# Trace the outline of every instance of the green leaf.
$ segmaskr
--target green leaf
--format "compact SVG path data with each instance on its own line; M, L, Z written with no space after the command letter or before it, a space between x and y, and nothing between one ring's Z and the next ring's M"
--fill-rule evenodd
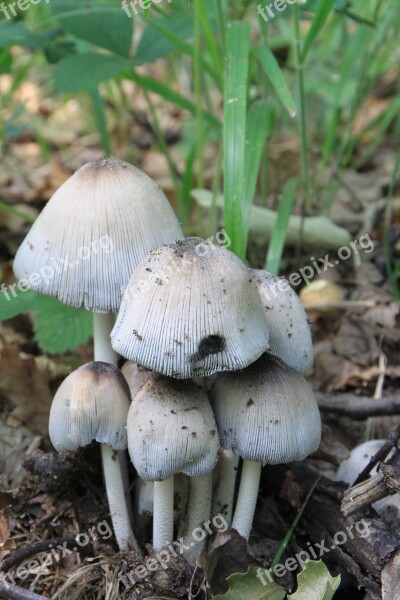
M229 589L225 594L219 594L213 597L213 600L279 600L284 600L286 593L284 589L273 581L269 574L265 570L260 568L250 567L246 573L236 573L228 577Z
M302 60L304 61L308 52L317 36L323 27L332 9L333 4L334 0L320 0L310 28L305 39L303 47L302 56Z
M298 588L296 592L288 596L288 600L332 600L335 592L339 587L341 579L340 574L336 577L331 576L325 564L320 560L318 561L307 561L302 572L297 576L298 584Z
M295 102L287 85L284 74L279 65L277 60L271 50L266 46L259 46L254 48L253 52L258 59L265 73L269 79L278 97L292 118L296 116L297 110Z
M8 48L0 48L0 75L9 73L11 72L12 64L12 57L11 53Z
M90 52L79 54L68 56L57 63L54 70L54 80L56 90L60 92L71 92L90 91L103 81L118 76L122 71L130 66L130 62L121 58Z
M35 218L28 214L18 210L11 206L5 203L0 201L0 211L7 212L5 213L11 214L22 219L26 222L29 223L33 223L35 220Z
M8 286L2 284L0 295L0 322L10 319L28 310L33 304L37 298L37 294L29 290L24 292L14 288L14 285Z
M135 56L135 64L139 65L147 63L151 63L160 58L164 58L173 50L177 49L177 45L171 38L161 34L167 29L170 33L176 31L174 39L179 38L180 41L184 41L193 34L193 18L192 14L186 14L183 12L177 12L158 19L151 19L149 24L145 29L140 39ZM159 25L156 29L155 24ZM192 54L192 46L190 50Z
M232 241L231 250L241 258L245 257L246 248L243 233L244 216L243 211L243 201L245 178L244 164L245 160L246 126L247 84L249 60L250 27L248 22L233 21L228 23L226 36L225 72L224 95L224 124L223 137L224 159L224 192L225 214L224 226Z
M27 31L24 27L22 23L9 21L0 21L0 38L2 47L8 47L20 43L29 35Z
M279 269L286 238L289 222L291 216L296 195L296 190L299 183L298 179L290 179L285 185L282 197L280 201L277 213L277 220L268 249L265 269L275 276L279 273Z
M70 350L75 350L79 345L87 343L89 339L93 334L93 314L83 308L75 308L64 305L55 298L38 295L32 307L33 320L34 324L35 338L42 350L50 354L60 354Z
M124 11L119 7L115 6L106 6L99 4L83 3L82 8L77 8L76 0L69 0L59 3L52 3L52 7L57 19L66 31L78 38L122 56L127 57L129 56L133 32L133 19L128 17Z
M103 99L100 94L97 88L96 88L89 92L92 102L97 126L102 142L103 149L106 155L110 155L112 154L110 137L108 133L105 107Z

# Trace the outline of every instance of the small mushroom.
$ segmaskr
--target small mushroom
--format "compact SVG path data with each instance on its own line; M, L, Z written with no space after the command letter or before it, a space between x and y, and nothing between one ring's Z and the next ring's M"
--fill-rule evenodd
M270 353L278 357L288 365L301 373L305 373L313 366L313 347L311 333L306 313L300 298L290 286L286 278L274 276L266 271L260 270L251 270L264 306L270 337Z
M215 419L206 394L191 381L179 381L156 375L144 385L133 400L128 415L128 448L132 462L140 477L146 481L154 481L153 542L154 549L158 551L173 540L173 514L174 474L183 473L191 477L191 488L189 506L188 531L209 519L211 499L212 470L216 464L219 447L219 443ZM209 490L200 496L195 493L200 482L203 490ZM197 545L193 544L192 551L197 550Z
M94 440L100 443L106 489L115 535L120 549L124 551L131 549L140 551L129 523L119 460L118 452L127 448L126 424L130 400L129 388L120 371L113 365L101 362L92 362L84 365L70 374L57 390L51 406L49 422L49 433L51 442L58 452L73 451L88 445Z
M231 450L243 459L240 487L232 525L242 536L249 539L257 498L261 468L265 464L279 464L295 461L300 461L318 449L321 435L321 422L317 403L310 384L296 371L271 354L264 354L260 359L241 372L220 374L211 392L213 407L223 448Z
M228 250L220 246L211 247L199 238L188 238L160 248L147 256L133 273L123 297L119 315L112 333L112 344L115 350L127 358L159 373L177 378L189 378L193 376L206 376L221 371L237 370L246 367L268 349L268 331L261 299L244 263Z

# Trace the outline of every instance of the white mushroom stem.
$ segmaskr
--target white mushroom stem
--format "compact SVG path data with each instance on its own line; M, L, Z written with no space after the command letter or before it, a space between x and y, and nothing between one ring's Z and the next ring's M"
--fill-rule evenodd
M120 550L125 552L132 549L140 555L140 550L130 525L127 507L125 499L119 454L113 451L111 447L105 444L101 444L101 450L104 476L109 506L114 532Z
M115 323L115 317L113 313L94 313L93 315L94 323L93 321L94 331L94 360L109 363L117 367L117 355L111 345L110 335Z
M229 450L222 450L219 457L217 468L217 483L214 491L212 509L212 515L222 514L229 526L232 520L233 504L239 457Z
M196 560L205 544L205 539L207 535L207 531L210 521L211 500L212 494L212 472L203 476L193 477L190 478L190 486L188 512L187 518L186 529L183 542L191 548L185 551L185 558L193 567L196 563Z
M172 542L173 538L173 529L174 523L173 519L174 499L174 477L172 476L162 481L158 481L154 482L154 495L153 518L153 549L157 552Z
M125 551L132 549L140 554L140 550L132 530L130 522L129 499L129 492L126 479L127 469L125 452L116 453L107 445L101 443L101 451L105 484L111 517L115 536L120 550ZM117 365L117 355L111 346L110 334L115 322L114 314L110 313L94 313L94 356L95 360ZM125 472L125 486L123 474Z
M259 462L245 460L243 461L241 478L238 496L232 526L235 529L248 541L252 526L258 493L262 464Z

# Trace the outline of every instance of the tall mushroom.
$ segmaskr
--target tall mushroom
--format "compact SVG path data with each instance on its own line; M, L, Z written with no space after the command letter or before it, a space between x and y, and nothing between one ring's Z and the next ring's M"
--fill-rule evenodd
M111 335L113 348L125 357L159 373L177 378L189 378L195 375L206 376L221 371L241 369L249 365L268 349L268 333L262 301L244 263L228 250L220 246L211 246L199 238L187 238L162 247L149 254L134 271L123 297L119 315Z
M56 297L65 304L77 307L83 306L94 313L94 360L117 364L117 359L110 342L110 333L114 323L114 313L118 310L122 294L131 274L141 259L158 246L181 237L182 232L177 220L165 196L155 183L142 171L125 162L111 158L103 158L85 165L67 180L53 195L33 225L17 252L13 267L16 276L26 281L29 288L43 294ZM115 463L115 470L120 467Z
M141 478L146 481L154 481L153 540L154 549L158 551L173 540L173 516L174 474L183 473L191 477L192 487L190 494L189 519L187 526L187 532L200 525L209 518L211 498L211 479L207 476L215 466L219 448L218 433L213 413L205 392L190 380L180 381L156 375L141 388L133 400L128 415L128 447L132 462ZM201 485L203 491L198 495L198 481L204 482L204 476L207 480L206 485ZM191 546L191 553L199 551L198 545L194 542Z
M261 468L265 464L278 464L302 460L318 449L321 433L321 422L317 403L310 385L299 373L272 355L264 354L261 358L243 371L236 373L224 373L219 376L211 392L213 406L222 446L243 458L242 472L238 497L232 525L242 536L249 539L257 498Z
M120 371L112 365L101 362L91 362L74 371L66 378L57 391L52 403L49 422L49 434L56 451L73 451L90 444L94 439L101 444L105 483L114 531L120 550L139 549L129 523L121 474L118 464L118 452L127 448L126 422L130 401L130 395L128 386Z

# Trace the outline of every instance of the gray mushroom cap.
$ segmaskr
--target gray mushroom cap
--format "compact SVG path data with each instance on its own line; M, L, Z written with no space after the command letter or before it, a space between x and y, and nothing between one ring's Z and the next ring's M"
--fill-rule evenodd
M301 373L305 373L313 366L313 348L311 332L308 322L307 315L300 299L285 278L274 276L264 270L252 270L252 275L257 286L264 306L270 337L270 353L282 359L287 364Z
M153 377L153 372L145 368L138 365L132 361L126 361L122 367L121 371L129 387L131 398L134 398L141 388L147 381Z
M301 461L316 450L319 446L321 434L321 424L318 406L310 384L296 371L271 354L265 354L245 371L220 374L211 392L212 403L218 427L222 446L247 460L261 462L265 464L281 464L293 461Z
M205 393L192 381L179 381L159 376L155 376L144 385L132 402L128 416L128 448L132 462L141 478L147 481L162 481L177 473L183 473L190 476L201 476L210 472L216 464L219 450L218 432L211 406Z
M170 205L164 194L151 178L130 164L119 160L105 158L84 165L55 192L33 225L17 252L13 267L15 276L26 281L29 288L43 294L56 297L65 304L73 306L83 306L94 312L114 312L118 310L122 294L131 274L143 257L160 245L171 242L182 236L182 231Z
M57 391L53 400L50 412L49 425L50 440L57 451L71 451L89 445L93 440L110 446L115 450L123 450L127 448L126 422L130 403L130 395L128 386L119 369L110 364L101 362L93 362L86 364L74 371L66 378Z
M118 318L111 335L113 348L120 354L154 371L177 378L189 378L195 375L207 376L217 372L244 368L258 358L268 347L268 330L261 299L244 263L231 252L223 247L207 244L199 238L187 238L158 249L145 258L134 272L124 294Z

